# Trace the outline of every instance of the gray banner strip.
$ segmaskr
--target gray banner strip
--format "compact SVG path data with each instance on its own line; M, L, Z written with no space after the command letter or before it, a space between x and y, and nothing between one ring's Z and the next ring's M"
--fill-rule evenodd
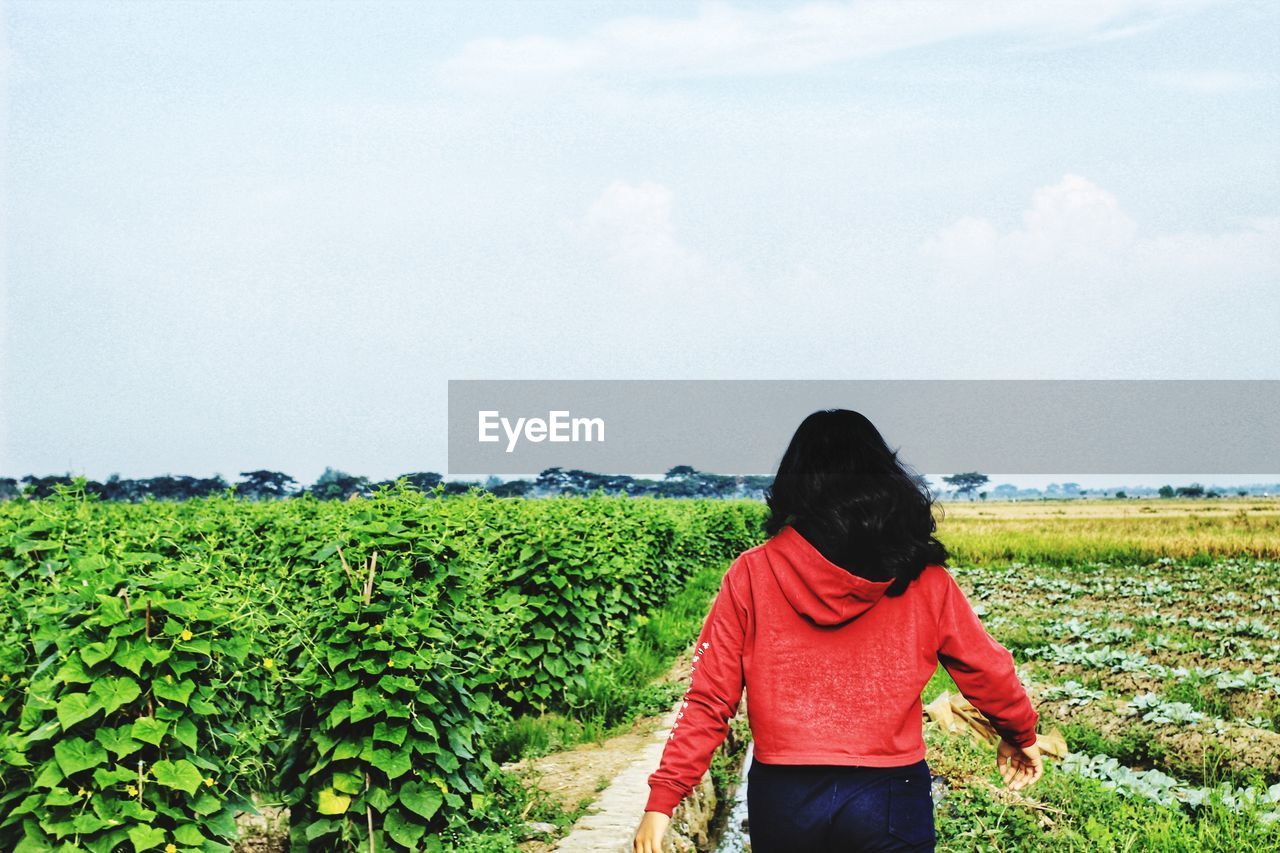
M1169 474L1181 472L1244 475L1280 471L1280 380L449 380L449 475L531 475L552 467L622 474L661 473L679 464L718 474L772 475L797 425L812 411L831 408L854 409L869 418L904 461L920 472L980 471L1007 474Z

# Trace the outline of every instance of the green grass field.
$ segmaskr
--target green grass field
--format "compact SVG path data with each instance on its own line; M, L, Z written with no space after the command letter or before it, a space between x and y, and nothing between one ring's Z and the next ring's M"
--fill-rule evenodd
M952 569L991 633L1012 651L1041 716L1041 732L1061 732L1072 754L1063 762L1051 761L1042 782L1015 795L1001 787L989 746L926 726L931 765L950 783L937 812L942 848L950 850L1280 850L1280 561L1280 502L1251 500L1187 502L1159 500L947 506L939 535L959 557ZM942 672L926 689L925 702L952 686Z

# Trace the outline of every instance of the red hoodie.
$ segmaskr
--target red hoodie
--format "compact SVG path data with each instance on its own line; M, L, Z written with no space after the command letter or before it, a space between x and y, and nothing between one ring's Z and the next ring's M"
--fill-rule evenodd
M754 755L763 763L903 766L924 759L921 691L941 662L962 692L1008 741L1023 747L1035 743L1038 716L1016 674L1011 653L987 634L960 588L945 567L930 564L901 596L884 596L890 582L870 582L832 563L789 525L765 543L742 553L728 569L698 638L690 682L657 768L647 779L651 792L644 810L670 814L705 774L746 689Z

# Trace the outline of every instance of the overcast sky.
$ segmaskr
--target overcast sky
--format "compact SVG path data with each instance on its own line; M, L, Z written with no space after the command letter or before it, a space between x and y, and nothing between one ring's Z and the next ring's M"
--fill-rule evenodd
M1280 295L1280 5L1262 0L1075 0L1071 2L521 3L5 3L5 285L0 473L213 474L272 467L309 482L328 465L378 478L414 470L444 470L446 380L465 378L1278 378Z

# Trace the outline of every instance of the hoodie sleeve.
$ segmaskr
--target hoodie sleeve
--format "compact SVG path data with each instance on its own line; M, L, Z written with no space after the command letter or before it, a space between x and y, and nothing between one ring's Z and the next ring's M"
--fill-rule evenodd
M1021 748L1036 743L1035 731L1038 715L1016 673L1012 653L987 633L963 592L949 572L944 571L945 579L939 623L938 660L947 670L964 696L989 720L1000 736Z
M733 585L734 571L732 566L724 578L699 635L692 663L692 676L663 751L659 766L647 779L651 791L644 809L671 815L680 801L692 791L708 769L712 755L727 735L730 720L737 711L744 688L742 655L748 612Z

